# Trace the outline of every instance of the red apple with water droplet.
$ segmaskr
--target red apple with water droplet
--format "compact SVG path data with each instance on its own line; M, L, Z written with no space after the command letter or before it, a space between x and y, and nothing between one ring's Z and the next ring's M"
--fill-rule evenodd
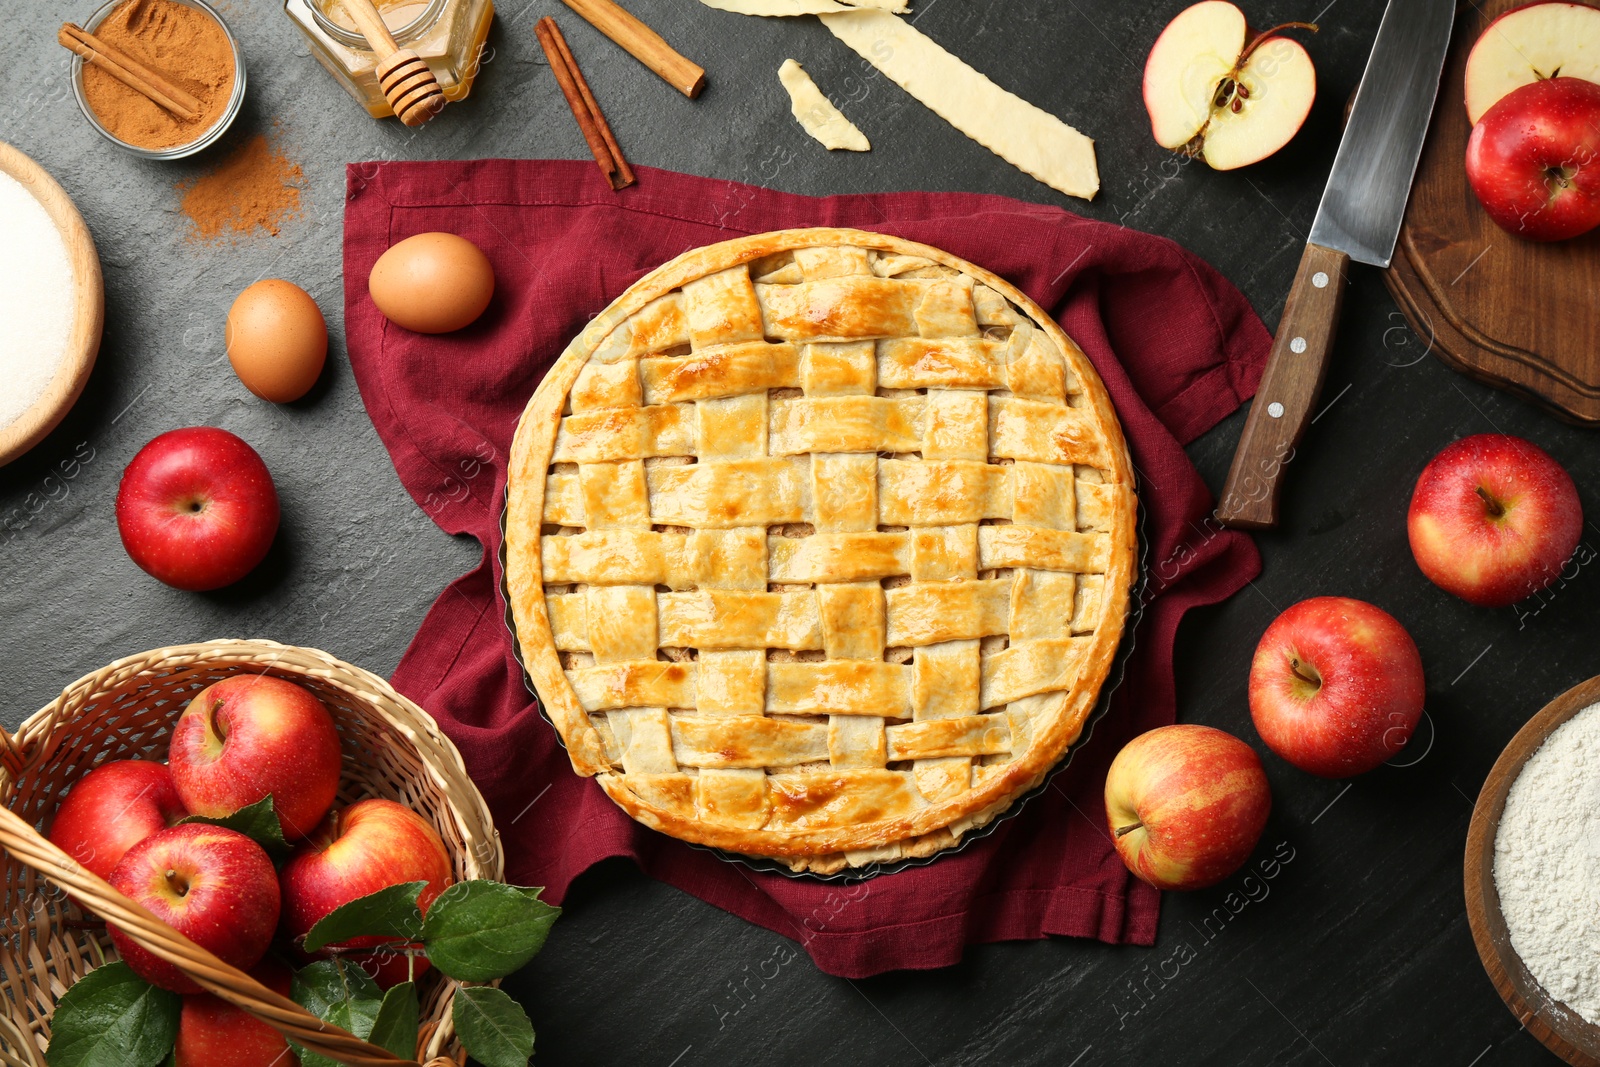
M1526 240L1545 242L1572 238L1600 226L1600 85L1578 78L1560 77L1527 84L1510 92L1489 108L1470 134L1466 154L1466 171L1472 190L1491 219L1504 230Z
M1222 730L1196 724L1181 724L1152 730L1133 739L1117 754L1108 772L1104 789L1108 825L1115 847L1130 872L1159 889L1191 890L1213 885L1236 871L1251 856L1271 809L1271 792L1259 758L1249 745Z
M279 500L269 471L255 450L237 436L219 428L197 427L170 431L151 440L124 469L116 501L117 524L126 552L140 568L169 586L191 591L212 590L239 581L259 564L271 546L280 521Z
M339 738L334 721L323 703L303 686L271 675L243 674L220 680L198 693L185 708L172 732L168 756L177 792L192 813L218 819L271 796L286 838L291 842L309 835L328 812L337 794L342 761Z
M1324 777L1341 778L1364 773L1391 759L1406 745L1423 712L1426 692L1421 658L1413 639L1395 618L1372 604L1346 597L1326 596L1301 601L1280 614L1266 629L1253 656L1248 687L1251 716L1261 737L1272 751L1302 770Z
M119 760L103 763L74 783L55 814L48 837L52 842L97 876L106 878L129 848L160 830L168 828L190 814L180 800L167 765L145 760Z
M278 1030L208 992L184 996L174 1055L174 1067L298 1067L299 1059ZM291 973L286 964L267 956L249 973L261 984L287 998L291 990Z
M247 970L259 963L273 939L280 912L280 892L273 864L261 846L243 834L223 827L191 823L162 830L129 849L111 873L110 884L180 933L232 966ZM157 986L179 993L199 993L203 989L179 968L141 946L113 923L107 929L120 955L139 976Z
M1503 608L1554 583L1579 544L1584 522L1581 503L1573 479L1559 463L1533 443L1509 434L1478 434L1458 440L1440 452L1424 469L1415 487L1406 522L1413 555L1425 575L1439 587L1476 605Z
M435 829L417 813L394 801L375 797L335 810L285 864L281 876L284 904L284 927L290 938L298 943L315 923L343 904L392 885L416 881L427 882L417 900L424 915L436 897L454 882L449 854ZM423 956L410 958L395 950L379 948L374 952L343 955L365 967L385 989L431 966ZM383 943L380 937L359 937L332 947L346 950L377 947Z

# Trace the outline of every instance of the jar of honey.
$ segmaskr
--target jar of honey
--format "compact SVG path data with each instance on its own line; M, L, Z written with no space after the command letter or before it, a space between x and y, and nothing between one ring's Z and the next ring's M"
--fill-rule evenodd
M373 0L398 45L416 52L430 66L447 100L457 101L467 97L482 60L485 41L494 15L493 0ZM285 12L306 36L317 59L375 119L393 115L376 76L377 60L341 0L284 0Z

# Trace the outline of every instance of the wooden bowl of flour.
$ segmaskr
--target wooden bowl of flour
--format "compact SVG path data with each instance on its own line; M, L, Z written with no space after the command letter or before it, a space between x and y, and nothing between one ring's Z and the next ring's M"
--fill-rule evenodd
M72 281L72 297L66 311L65 344L53 369L30 381L30 397L20 412L7 412L0 401L0 465L7 464L38 444L61 420L79 397L95 362L102 332L104 299L100 262L91 236L71 199L56 181L31 158L0 141L0 172L21 185L43 209L63 244ZM18 350L19 329L12 321L0 335L0 377L16 381L16 360L34 359L37 354ZM3 254L12 258L10 263L0 262L0 285L14 280L18 272L27 270L26 251L8 247ZM0 227L10 226L6 220L0 220Z
M1469 826L1464 865L1466 913L1478 953L1492 983L1514 1015L1534 1037L1570 1065L1600 1067L1600 1029L1548 994L1529 971L1512 944L1494 877L1495 843L1510 790L1530 758L1538 751L1552 732L1589 706L1600 703L1600 677L1592 678L1557 696L1524 725L1501 753L1480 790Z

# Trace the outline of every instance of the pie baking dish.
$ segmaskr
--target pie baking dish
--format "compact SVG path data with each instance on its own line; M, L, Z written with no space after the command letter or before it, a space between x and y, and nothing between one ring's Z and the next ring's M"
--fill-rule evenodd
M531 398L515 434L507 486L505 588L525 669L578 774L592 777L634 819L677 838L818 873L935 854L1036 786L1080 735L1118 651L1136 571L1136 503L1131 463L1110 399L1088 359L1052 320L1006 281L940 250L884 234L809 228L756 235L688 251L635 283L571 342Z

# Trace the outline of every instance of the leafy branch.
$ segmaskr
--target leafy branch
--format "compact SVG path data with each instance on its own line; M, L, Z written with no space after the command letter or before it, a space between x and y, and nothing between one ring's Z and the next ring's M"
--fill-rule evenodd
M539 953L560 910L538 899L542 890L483 880L456 883L435 898L424 917L416 902L426 883L414 882L391 886L340 906L311 928L301 946L308 952L334 953L335 958L311 964L296 975L292 997L317 1016L402 1055L387 1042L409 1034L413 1045L419 1011L414 983L405 982L383 993L364 971L338 957L348 951L389 951L424 957L444 974L461 982L489 982L517 971ZM486 1067L525 1067L535 1045L532 1024L519 1004L504 992L488 986L464 986L454 997L453 1024L465 1050ZM381 944L357 949L341 946L354 938L384 938ZM323 1067L327 1061L302 1051L303 1067Z
M540 889L475 879L453 885L435 898L424 917L417 900L427 883L418 881L390 886L339 907L315 924L300 943L304 951L329 955L300 969L293 977L290 997L317 1017L408 1060L415 1056L421 1005L414 980L402 982L385 991L350 955L395 952L412 958L425 957L445 975L462 982L487 983L524 967L542 948L560 909L539 900ZM145 981L120 960L92 970L69 989L56 1006L46 1058L49 1067L154 1067L170 1060L178 1032L182 998ZM505 992L487 985L469 985L457 990L451 1018L466 1052L486 1067L526 1067L534 1046L534 1029L523 1008ZM278 821L269 799L222 820L197 820L270 836ZM302 1067L339 1067L334 1061L296 1045ZM383 938L377 946L348 946L352 938Z

